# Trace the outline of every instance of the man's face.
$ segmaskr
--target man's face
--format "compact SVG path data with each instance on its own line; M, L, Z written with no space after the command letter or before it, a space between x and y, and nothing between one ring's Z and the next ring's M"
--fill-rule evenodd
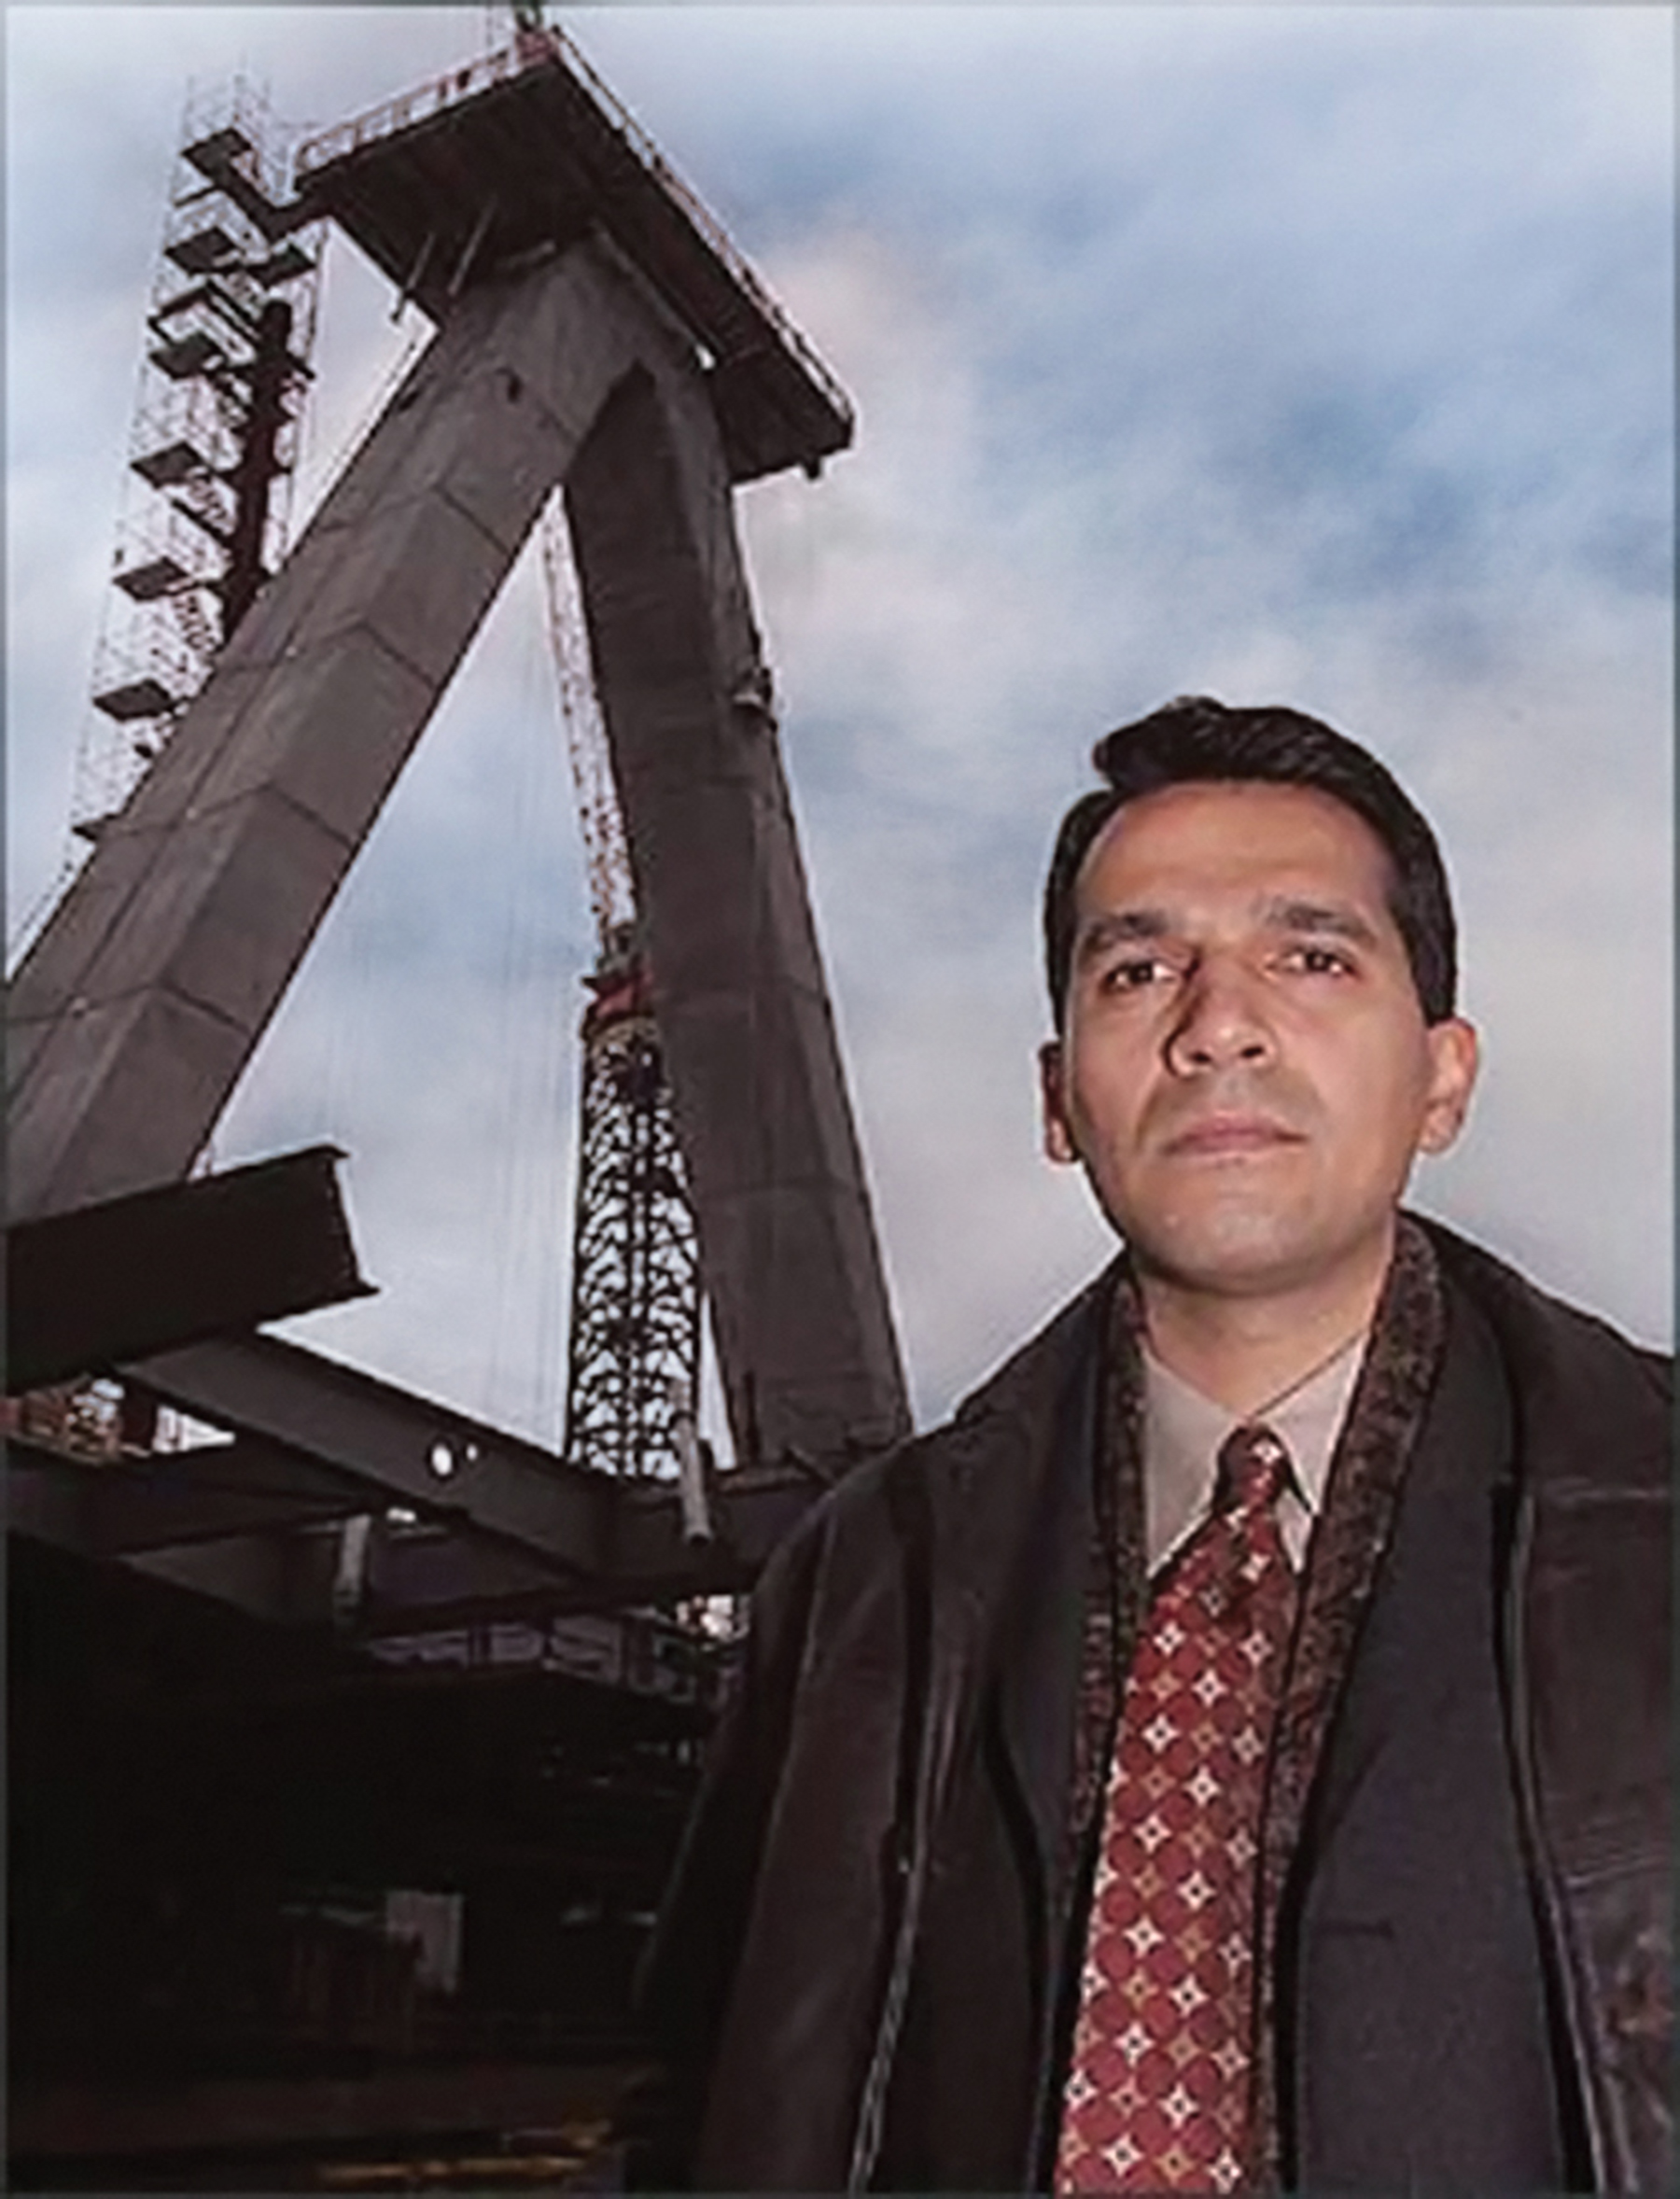
M1197 1294L1254 1296L1328 1288L1386 1262L1395 1210L1416 1152L1443 1150L1458 1133L1475 1076L1476 1036L1460 1019L1426 1028L1400 933L1387 904L1388 856L1357 813L1317 790L1270 783L1179 784L1124 805L1093 844L1080 873L1065 1033L1042 1053L1046 1146L1053 1159L1083 1162L1107 1216L1128 1242L1141 1272Z

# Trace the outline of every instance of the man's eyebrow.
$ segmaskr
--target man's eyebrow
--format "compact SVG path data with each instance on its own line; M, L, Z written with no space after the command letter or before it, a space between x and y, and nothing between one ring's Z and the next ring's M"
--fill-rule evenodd
M1345 903L1323 903L1296 897L1279 897L1267 902L1260 911L1262 922L1270 930L1323 934L1339 937L1368 947L1379 945L1379 935L1370 922L1358 909Z
M1096 955L1117 944L1139 941L1155 941L1169 934L1173 928L1168 913L1161 908L1143 907L1098 913L1085 919L1076 931L1075 952L1082 956Z

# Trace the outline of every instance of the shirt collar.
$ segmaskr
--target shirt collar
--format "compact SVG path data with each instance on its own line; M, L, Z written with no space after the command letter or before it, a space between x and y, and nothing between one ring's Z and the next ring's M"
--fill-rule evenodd
M1178 1547L1209 1509L1212 1498L1219 1449L1237 1426L1264 1421L1288 1448L1293 1483L1281 1506L1281 1520L1293 1557L1298 1564L1308 1532L1321 1506L1331 1459L1368 1343L1368 1330L1350 1341L1335 1356L1253 1413L1238 1416L1167 1367L1142 1340L1146 1556L1151 1573Z

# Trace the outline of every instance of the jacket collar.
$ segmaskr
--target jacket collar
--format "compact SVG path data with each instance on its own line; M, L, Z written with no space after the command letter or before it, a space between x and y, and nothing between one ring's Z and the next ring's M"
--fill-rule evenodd
M1118 1258L959 1407L927 1480L934 1534L933 1584L940 1633L955 1661L994 1687L1001 1739L1046 1868L1054 1862L1066 1812L1071 1739L1069 1676L1077 1667L1079 1618L1086 1587L1082 1563L1093 1533L1090 1464L1102 1409L1103 1332L1126 1268ZM1662 1357L1631 1346L1603 1324L1548 1296L1493 1256L1433 1221L1421 1224L1448 1274L1465 1290L1491 1325L1509 1382L1521 1478L1547 1515L1620 1493L1640 1500L1667 1493L1671 1471L1669 1397Z

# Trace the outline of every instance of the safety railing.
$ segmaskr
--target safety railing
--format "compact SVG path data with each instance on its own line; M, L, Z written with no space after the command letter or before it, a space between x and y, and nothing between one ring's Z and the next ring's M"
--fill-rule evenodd
M665 159L650 136L558 27L522 33L514 42L392 98L303 141L297 150L294 174L300 187L314 173L347 155L474 97L533 68L559 62L583 89L649 176L678 207L843 418L852 419L850 404L838 383L738 251L721 224Z

